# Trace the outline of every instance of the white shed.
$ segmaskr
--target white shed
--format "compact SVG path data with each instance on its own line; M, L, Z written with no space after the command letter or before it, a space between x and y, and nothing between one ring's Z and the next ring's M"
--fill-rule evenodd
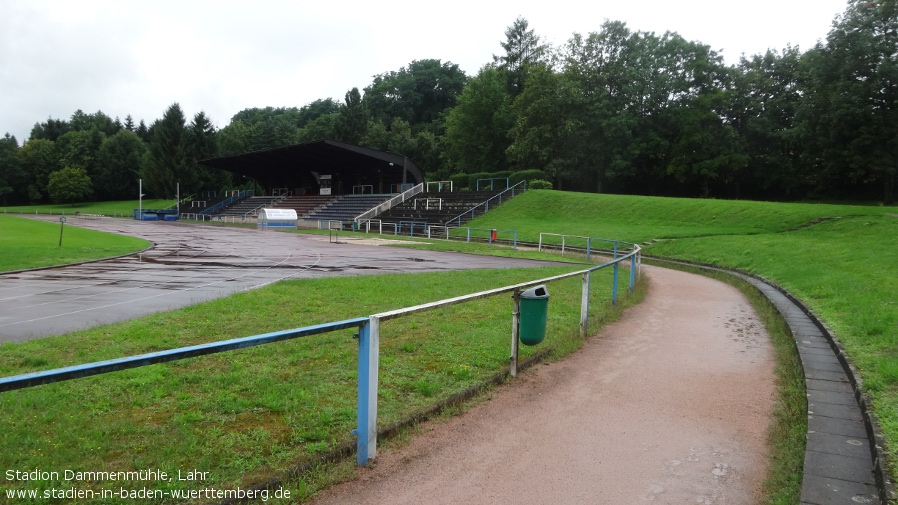
M264 208L260 210L257 221L259 228L296 228L298 220L297 212L293 209Z

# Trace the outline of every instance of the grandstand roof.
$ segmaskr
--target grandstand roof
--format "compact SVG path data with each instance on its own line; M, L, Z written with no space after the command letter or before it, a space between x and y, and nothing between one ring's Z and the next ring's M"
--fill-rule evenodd
M363 184L382 185L423 182L423 174L406 156L325 139L305 143L229 156L200 160L203 165L228 171L238 176L253 178L265 188L307 186L311 180L318 181L319 175L328 175L348 186Z

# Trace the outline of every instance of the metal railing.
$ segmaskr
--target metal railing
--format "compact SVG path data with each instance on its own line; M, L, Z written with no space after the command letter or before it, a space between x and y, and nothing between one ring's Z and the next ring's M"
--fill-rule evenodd
M574 235L550 233L541 232L539 236L538 251L541 252L545 249L551 248L556 249L560 248L561 256L565 255L566 250L582 251L585 255L586 259L589 260L593 251L597 251L607 253L612 253L616 258L618 249L622 246L633 246L636 244L617 240ZM602 242L610 245L607 249L596 249L592 246L594 242ZM583 246L568 246L568 239L578 239ZM561 237L560 247L557 242L544 241L544 237Z
M582 276L582 290L579 329L581 337L586 337L588 330L590 279L593 272L609 267L613 267L612 303L616 304L618 299L618 270L622 262L630 260L630 291L634 290L641 249L634 243L632 250L600 265L574 272L405 308L362 317L234 339L43 371L0 378L0 392L4 392L184 359L273 343L351 328L358 328L358 341L357 428L352 432L357 438L356 463L364 465L376 456L377 432L377 411L380 327L382 322L414 314L512 292L514 308L512 316L510 375L514 377L517 373L520 330L520 300L522 291L531 287L578 276Z
M363 213L356 217L354 221L359 228L362 222L382 213L385 212L395 206L400 204L424 191L424 184L421 183L398 195Z
M203 214L213 214L240 199L245 198L249 196L254 196L254 190L242 190L228 198L206 209L201 212Z
M491 203L498 205L511 198L526 191L526 181L522 181L517 184L505 190L497 195L478 205L446 221L444 224L449 227L454 221L459 228L463 224L462 219L469 215L472 220L478 213L482 215L489 211Z

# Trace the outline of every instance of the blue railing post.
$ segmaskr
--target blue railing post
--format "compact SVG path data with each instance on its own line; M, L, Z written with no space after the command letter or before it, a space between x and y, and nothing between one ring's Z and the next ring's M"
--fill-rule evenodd
M580 329L580 334L581 338L585 339L587 335L588 329L589 305L590 284L591 272L588 271L583 274L582 281L581 304Z
M612 300L612 304L617 304L618 296L618 283L619 261L618 263L614 263L613 268L613 285Z
M589 261L591 256L591 238L587 238L586 254L586 258L588 262Z
M361 466L367 465L368 460L376 458L377 428L377 401L379 358L379 319L371 317L367 323L360 327L359 334L358 377L358 401L357 428L354 433L357 437L357 463Z
M635 254L631 257L630 274L630 281L629 292L632 293L635 288L635 283L636 261L636 256Z

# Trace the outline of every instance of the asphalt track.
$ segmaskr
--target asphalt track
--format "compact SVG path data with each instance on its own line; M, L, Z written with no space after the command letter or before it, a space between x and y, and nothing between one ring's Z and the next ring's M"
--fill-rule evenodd
M0 274L0 342L19 342L131 319L158 312L176 309L264 286L285 279L498 268L529 267L554 264L548 262L363 245L341 237L341 243L331 243L329 237L252 229L196 225L173 222L147 222L109 218L70 218L66 225L144 238L155 244L150 250L124 257L62 267ZM57 216L34 216L36 220L59 221Z

